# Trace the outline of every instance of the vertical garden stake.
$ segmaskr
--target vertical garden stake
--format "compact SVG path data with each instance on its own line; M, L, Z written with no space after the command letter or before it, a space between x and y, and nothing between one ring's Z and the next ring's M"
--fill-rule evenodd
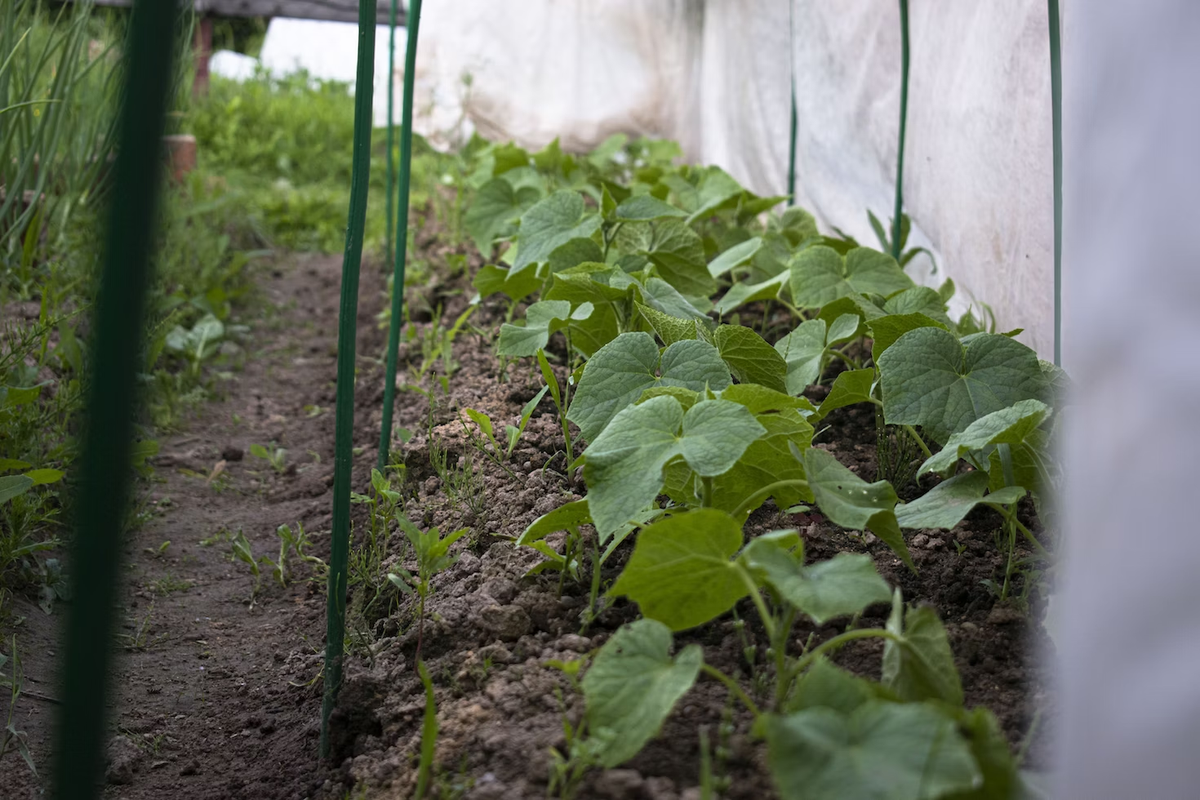
M1062 152L1062 86L1060 17L1058 0L1048 0L1052 107L1054 210L1054 364L1061 367L1061 295L1062 183L1063 175Z
M793 206L795 202L795 192L798 122L798 115L796 99L795 65L794 54L794 0L789 0L789 62L790 84L790 119L787 206Z
M385 263L391 262L393 251L393 211L395 168L393 149L394 135L394 55L397 8L398 0L390 0L389 29L389 47L387 95L386 152L386 202Z
M910 56L908 8L908 0L899 0L902 50L900 111L896 185L891 249L893 258L899 261L901 248L902 212L903 202L902 191L904 157Z
M108 213L107 241L95 310L86 424L83 436L76 527L71 556L73 596L65 633L65 676L56 732L55 796L61 800L82 800L99 796L104 765L103 756L113 622L129 492L137 363L140 359L146 289L162 169L161 143L173 78L173 52L176 45L180 3L136 0L132 16L124 90L119 116L120 136L115 171L115 191Z
M324 694L321 719L320 754L323 759L330 755L329 720L342 679L348 554L350 535L349 511L351 488L358 290L369 183L370 149L372 126L372 94L376 23L376 0L360 0L351 191L343 264L339 313L332 532L327 608L327 635L324 674Z
M378 454L378 466L381 472L386 465L390 452L399 338L405 278L412 144L412 112L418 33L422 0L410 0L406 21L407 35L402 115L399 192L396 215L396 244L391 308L385 376L383 416Z

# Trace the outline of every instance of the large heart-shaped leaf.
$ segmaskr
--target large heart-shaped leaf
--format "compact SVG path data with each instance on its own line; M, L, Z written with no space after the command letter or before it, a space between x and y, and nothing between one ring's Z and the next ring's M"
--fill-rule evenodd
M675 397L659 396L621 410L585 451L584 476L589 488L588 503L598 533L604 538L655 500L663 485L663 467L673 458L680 455L697 474L707 477L721 474L734 465L749 445L766 431L743 406L723 399L697 403L686 412Z
M822 512L838 525L854 530L870 530L889 546L910 569L915 569L895 517L894 508L898 500L896 493L887 480L868 484L836 460L832 455L818 448L811 448L803 454L810 487Z
M768 745L768 763L781 797L811 800L934 800L956 792L970 791L981 784L982 776L969 748L952 718L927 705L891 703L877 700L864 703L848 715L827 707L813 707L787 716L767 715L764 726Z
M694 684L703 663L702 648L698 645L689 645L674 658L670 656L672 632L664 625L651 619L642 619L622 626L602 648L581 682L586 701L591 736L606 743L600 756L603 766L614 767L633 757L656 735L675 704Z
M517 238L518 250L513 269L519 271L531 265L547 261L552 252L572 239L590 237L600 226L601 220L598 214L586 210L583 197L576 191L560 190L539 201L522 214Z
M995 334L975 334L960 341L952 334L939 328L921 327L903 334L879 359L886 422L890 424L920 425L937 442L944 443L953 435L985 415L1008 407L1022 400L1039 398L1046 388L1035 351L1011 338Z
M790 285L794 303L801 308L817 308L840 298L858 294L877 294L887 296L914 286L913 282L891 256L868 248L854 248L844 257L831 247L821 245L804 249L794 256L790 265Z
M660 621L673 630L682 630L700 625L725 613L749 591L732 558L742 546L743 536L740 524L726 513L706 508L671 516L641 530L628 564L609 592L613 595L623 595L638 603L643 616Z
M731 384L729 370L714 346L700 340L680 341L667 347L660 357L658 348L650 333L634 332L621 335L595 353L587 363L567 418L578 425L585 440L592 441L617 413L640 398L645 390L657 385L676 386L700 392L708 388L718 392Z

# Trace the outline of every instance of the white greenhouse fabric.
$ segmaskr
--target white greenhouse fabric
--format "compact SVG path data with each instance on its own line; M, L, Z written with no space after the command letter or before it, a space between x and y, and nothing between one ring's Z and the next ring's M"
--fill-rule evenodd
M475 129L487 136L538 148L557 136L568 149L587 149L617 131L677 138L691 159L720 164L757 193L785 192L789 118L789 59L795 60L799 117L797 197L824 222L873 243L865 211L891 217L898 126L900 35L896 0L794 0L791 9L785 0L444 0L424 6L418 65L418 129L446 147ZM1025 327L1021 339L1048 357L1053 348L1052 146L1046 0L929 0L911 6L912 49L904 206L915 222L914 241L934 246L941 270L929 283L953 276L964 298L973 296L992 305L1002 328Z

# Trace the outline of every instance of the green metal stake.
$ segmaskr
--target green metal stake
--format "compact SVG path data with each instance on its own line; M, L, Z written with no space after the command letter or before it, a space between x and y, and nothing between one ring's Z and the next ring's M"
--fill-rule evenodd
M412 143L412 112L419 23L421 10L421 0L410 0L406 21L407 37L402 115L400 166L400 180L396 222L397 235L385 379L383 415L377 463L381 473L386 465L390 451L399 338L405 278Z
M54 796L62 800L81 800L100 796L114 616L130 480L136 377L163 159L161 146L173 77L173 58L180 3L136 0L133 11L120 122L119 150L115 167L115 190L108 213L108 235L95 312L91 375L81 460L77 526L71 554L73 594L65 635L65 676L56 732Z
M908 10L908 0L899 0L902 42L902 63L899 137L892 238L892 255L896 260L900 258L903 201L902 190L905 143L909 72L910 48Z
M789 207L795 204L795 191L796 169L798 122L798 115L796 97L794 49L794 0L789 0L789 57L790 79L790 116L789 155L787 201Z
M350 539L350 510L354 409L354 384L356 361L356 330L359 277L368 197L372 116L372 94L375 41L376 0L360 0L351 193L343 265L339 316L332 533L327 609L327 636L324 673L324 693L321 722L320 755L325 759L330 755L329 720L342 682L348 554Z
M391 0L389 22L389 58L388 65L386 144L386 204L385 263L391 261L393 253L393 209L395 168L393 151L394 131L393 119L394 115L394 55L397 6L398 0Z
M1061 367L1061 301L1062 287L1061 264L1062 216L1062 187L1063 175L1062 152L1062 81L1060 16L1058 0L1048 0L1051 75L1053 155L1054 215L1054 364Z

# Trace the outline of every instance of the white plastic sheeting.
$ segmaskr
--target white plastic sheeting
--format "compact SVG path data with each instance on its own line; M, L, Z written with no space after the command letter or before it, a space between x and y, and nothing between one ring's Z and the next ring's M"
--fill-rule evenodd
M1059 624L1061 653L1061 729L1056 753L1063 770L1056 797L1065 800L1187 800L1200 796L1200 689L1196 666L1200 659L1200 544L1195 521L1195 447L1200 438L1200 367L1193 342L1200 338L1200 240L1194 235L1200 167L1195 132L1200 126L1200 97L1194 89L1200 71L1200 6L1192 0L1108 0L1081 16L1064 56L1067 194L1064 276L1074 288L1064 300L1064 325L1072 332L1063 344L1076 384L1066 440L1066 556Z
M690 159L720 164L757 193L786 191L791 60L795 62L799 118L797 198L822 221L874 244L866 209L886 220L892 213L899 110L900 34L896 0L738 0L443 0L425 6L418 62L418 130L447 147L476 128L486 136L538 148L557 136L568 149L585 150L617 131L677 138ZM904 207L915 222L914 242L934 246L941 269L937 276L913 275L932 283L951 275L964 295L991 304L1002 328L1025 327L1020 338L1046 356L1053 352L1052 158L1048 26L1045 0L929 0L911 6L912 50Z

